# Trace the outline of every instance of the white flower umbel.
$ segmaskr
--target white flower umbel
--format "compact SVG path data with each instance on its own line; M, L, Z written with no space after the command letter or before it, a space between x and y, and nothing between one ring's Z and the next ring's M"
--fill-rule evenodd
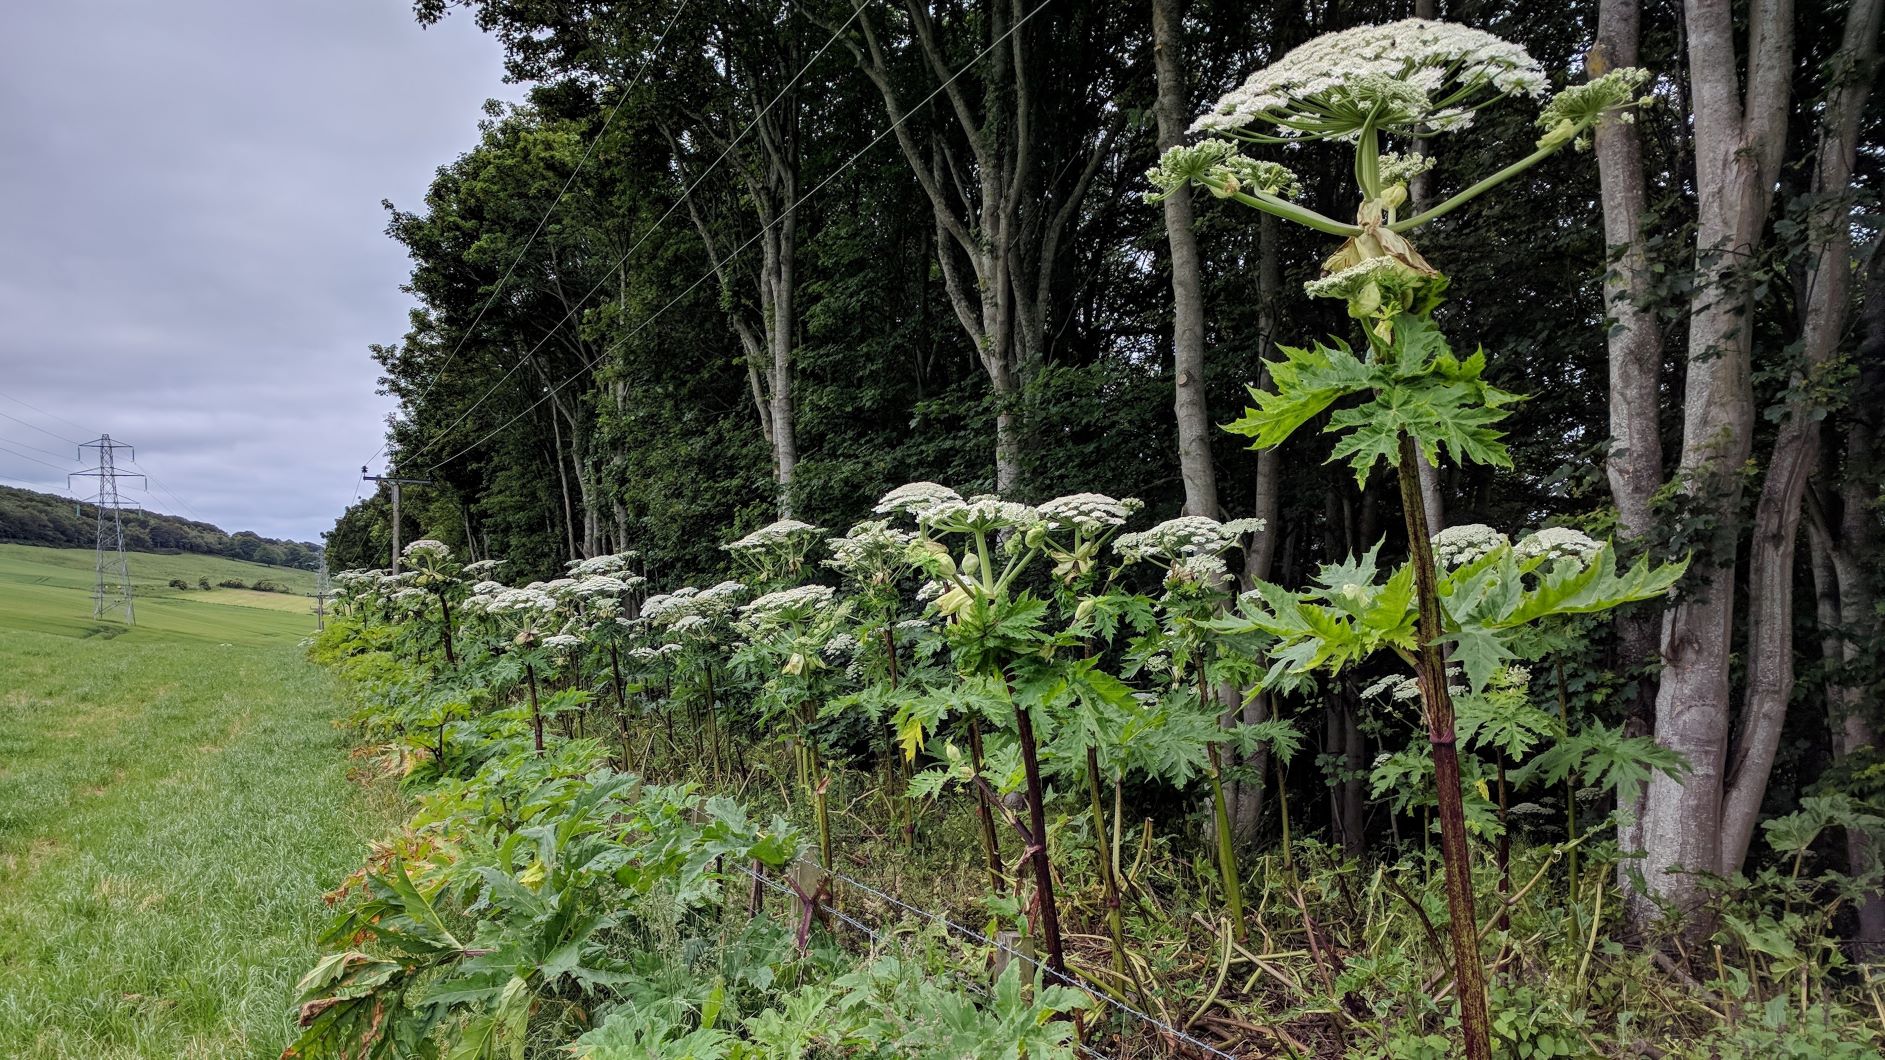
M870 582L882 580L904 565L913 534L894 528L885 519L858 523L843 538L827 538L827 547L831 554L825 565L861 581Z
M463 569L463 573L472 577L481 577L497 570L500 566L504 565L505 561L496 559L486 559L467 564Z
M516 615L545 614L555 609L557 602L554 597L538 589L526 587L505 589L490 597L486 609L487 613Z
M983 494L967 500L942 501L917 514L919 522L934 531L944 533L991 533L1034 526L1042 522L1041 514L1035 508L1015 502L1006 501L993 494Z
M1037 512L1053 529L1070 528L1089 535L1123 525L1129 516L1143 507L1143 503L1135 498L1115 499L1106 495L1091 492L1072 494L1052 499L1038 506Z
M832 603L834 592L830 587L819 585L805 585L766 594L739 608L743 619L756 625L773 625L808 619Z
M1189 556L1218 556L1239 545L1244 535L1261 531L1265 525L1262 519L1238 519L1223 523L1205 516L1181 516L1161 523L1148 530L1119 537L1114 544L1114 550L1128 562L1151 560L1170 562Z
M508 587L494 580L483 580L474 584L470 591L475 596L491 596L504 591Z
M1364 699L1386 698L1405 702L1418 700L1419 696L1418 684L1412 676L1390 675L1377 680L1362 690L1361 695Z
M873 510L877 514L909 514L918 516L941 503L960 503L963 499L955 490L930 481L920 481L896 487L883 496Z
M1509 540L1502 532L1484 524L1472 523L1450 526L1433 535L1431 539L1436 561L1441 567L1452 568L1476 561L1509 544Z
M542 642L545 647L560 651L569 651L581 648L585 642L580 636L560 633L545 638Z
M727 551L737 552L761 552L793 547L797 544L800 538L823 533L821 529L795 519L781 519L750 533L739 539L724 546Z
M628 591L632 586L630 581L604 574L590 574L577 579L571 591L577 596L586 598L603 597L616 597Z
M1568 527L1547 527L1519 540L1514 547L1515 554L1524 559L1543 557L1554 560L1571 559L1584 564L1602 548L1601 544L1578 530Z
M608 554L570 562L566 565L570 576L579 579L589 575L613 575L628 570L631 562L639 554L632 551Z
M402 556L410 560L425 558L440 561L450 560L452 550L442 542L432 539L421 539L411 542L402 549Z
M1315 38L1250 76L1243 84L1225 95L1192 126L1193 131L1225 132L1257 139L1353 139L1370 120L1381 131L1408 134L1450 132L1467 126L1475 109L1503 96L1541 95L1547 85L1543 69L1522 47L1485 32L1452 23L1407 18L1393 23L1360 27ZM1274 126L1275 136L1250 132L1252 125Z

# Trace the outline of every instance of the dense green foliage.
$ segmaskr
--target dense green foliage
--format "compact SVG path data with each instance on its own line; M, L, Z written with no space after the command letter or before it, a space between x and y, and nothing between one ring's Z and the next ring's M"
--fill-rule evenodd
M743 580L646 596L625 555L579 561L565 578L510 589L428 540L410 546L407 574L343 573L338 617L315 651L354 683L359 733L421 793L419 814L357 875L326 938L333 951L303 981L301 1055L508 1055L570 1043L578 1055L1055 1057L1073 1024L1040 1024L1041 1008L1083 1008L1086 1043L1108 1055L1153 1055L1158 1029L1112 1001L1182 1025L1235 1055L1451 1056L1451 1001L1433 991L1449 975L1439 860L1422 839L1365 868L1324 842L1298 838L1221 873L1197 828L1220 805L1219 749L1264 742L1285 762L1303 746L1290 718L1226 732L1208 700L1261 647L1298 676L1341 662L1297 652L1313 639L1356 661L1355 636L1403 646L1413 625L1411 576L1364 561L1319 572L1320 590L1295 598L1272 586L1225 621L1207 568L1250 530L1194 518L1112 538L1128 506L1089 494L1041 506L952 501L942 487L918 483L885 497L885 510L916 513L915 535L875 520L825 544L804 524L778 523L735 544ZM1825 933L1832 910L1868 885L1814 870L1811 849L1829 830L1885 827L1847 799L1816 800L1766 829L1782 866L1721 888L1717 962L1693 991L1663 985L1645 956L1604 939L1618 917L1616 844L1591 792L1609 795L1683 763L1595 721L1533 707L1531 673L1507 666L1481 688L1457 688L1498 1055L1573 1056L1866 1055L1878 1046L1865 985ZM1609 554L1551 553L1544 538L1492 544L1449 568L1454 611L1543 670L1554 665L1577 613L1656 592L1675 571L1616 573ZM1399 748L1368 770L1370 787L1418 833L1432 803L1425 735L1392 682L1383 682L1380 738ZM1050 962L1058 904L1072 990L1018 993L1014 963L990 986L973 986L997 939L1020 938ZM1120 564L1164 569L1155 597L1116 590ZM975 927L944 930L883 894ZM844 577L841 591L811 580L824 556ZM1035 857L1056 867L1051 891L1028 867ZM918 1011L951 1013L926 1031Z
M141 511L124 515L125 548L138 552L198 554L311 571L319 566L319 544L264 538L248 530L230 534L210 524L159 513ZM96 541L96 511L82 510L69 498L0 485L0 542L91 549Z
M1443 1056L1446 1008L1425 1000L1444 974L1429 840L1438 817L1450 875L1477 858L1472 891L1451 896L1455 949L1484 924L1496 1033L1524 1010L1563 1017L1545 1036L1605 1053L1689 1038L1720 1054L1829 1051L1780 999L1790 973L1804 1014L1823 982L1832 1036L1863 1052L1850 1008L1870 982L1844 962L1885 938L1874 841L1881 661L1875 404L1885 377L1885 255L1878 254L1879 99L1858 100L1852 186L1821 189L1831 102L1853 84L1842 5L1785 11L1791 41L1772 209L1731 253L1699 247L1718 188L1696 186L1705 143L1690 100L1728 67L1694 69L1692 21L1752 37L1747 9L1644 4L1639 64L1539 106L1494 102L1447 135L1431 172L1406 161L1429 128L1357 109L1312 118L1359 148L1258 143L1239 161L1208 140L1161 155L1151 4L694 4L424 0L420 20L471 16L500 40L528 102L491 111L479 142L441 169L423 205L392 209L388 233L413 256L411 331L373 352L402 411L387 439L396 470L436 481L406 493L401 541L431 537L521 583L630 551L655 601L738 574L752 592L803 591L774 623L643 643L531 623L507 628L521 672L476 679L536 737L614 706L635 721L624 681L699 743L689 770L669 746L668 777L776 789L827 863L843 863L824 770L842 782L879 752L875 826L910 840L922 802L982 782L1026 808L1006 821L994 801L954 818L978 889L1034 888L1049 951L1056 903L1045 856L1024 874L989 857L1011 830L1048 834L1069 917L1107 944L1115 988L1142 988L1135 959L1204 988L1176 1018L1285 1021L1314 1047ZM943 585L920 659L857 636L865 678L820 661L826 637L868 615L894 628L897 573L867 592L799 557L787 569L751 570L745 543L780 516L861 532L887 489L945 481L989 509L1093 489L1144 499L1145 514L1108 527L1142 543L1180 511L1235 527L1232 568L1114 563L1101 537L1076 543L993 524L926 528L942 544L915 562ZM1176 2L1184 121L1255 69L1319 34L1411 13L1404 4L1224 4ZM1596 6L1464 3L1445 13L1529 50L1545 92L1584 83ZM1644 790L1741 783L1750 850L1671 867L1669 813L1656 850L1640 848ZM1583 147L1597 113L1629 109L1647 195L1630 297L1606 304L1605 280L1626 268L1600 223L1616 213ZM444 581L391 586L416 645L472 672L498 632ZM1624 944L1657 910L1624 851L1646 852L1656 880L1699 878L1666 922L1691 931L1669 995ZM1063 837L1079 830L1102 852L1113 798L1183 867L1131 911L1136 873ZM1203 368L1179 369L1177 232L1161 208L1186 185L1201 264ZM1231 974L1155 958L1161 937L1236 964L1249 931L1287 934L1312 964ZM337 566L383 567L392 543L384 493L344 512L329 542ZM1635 523L1627 523L1615 424L1634 400L1661 441ZM1746 382L1748 452L1720 477L1686 463L1731 416L1705 403ZM1746 298L1746 373L1689 328L1716 295ZM1655 339L1647 395L1611 396L1625 310ZM1853 281L1817 362L1805 359L1809 317L1826 267ZM1295 883L1305 836L1336 881L1347 863L1374 875L1367 897ZM1327 289L1383 247L1407 268L1395 282ZM1216 424L1202 457L1178 438L1192 394ZM1497 174L1506 183L1403 236L1417 216ZM1440 770L1457 741L1467 837ZM565 635L610 658L527 654ZM1154 725L1114 716L1138 695L1159 703ZM1708 734L1653 729L1683 712L1711 718ZM1456 730L1447 699L1446 658L1462 669ZM1729 618L1691 629L1711 591ZM1345 975L1402 960L1365 990ZM1529 894L1530 912L1501 908L1494 889ZM1853 242L1820 264L1829 224ZM1514 953L1535 942L1548 954L1516 973ZM648 668L615 655L666 651ZM756 766L769 739L789 753Z

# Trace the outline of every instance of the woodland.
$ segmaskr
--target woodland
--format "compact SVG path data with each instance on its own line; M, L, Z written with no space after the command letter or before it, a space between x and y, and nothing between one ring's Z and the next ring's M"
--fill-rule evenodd
M527 103L489 106L479 141L441 166L423 204L388 204L388 234L412 256L410 331L371 352L398 407L382 449L392 472L431 483L359 500L325 539L341 612L314 648L354 689L362 742L421 795L417 816L341 892L331 955L305 979L298 1055L863 1056L1875 1056L1885 1038L1885 904L1878 439L1885 355L1877 61L1884 2L1460 4L842 0L780 3L419 0L419 22L468 17L499 40Z
M213 555L250 562L312 570L320 565L320 544L265 538L249 530L229 533L209 523L166 514L141 510L127 513L122 520L126 548L132 551ZM96 542L96 519L67 497L0 485L0 542L68 548L73 547L92 548Z

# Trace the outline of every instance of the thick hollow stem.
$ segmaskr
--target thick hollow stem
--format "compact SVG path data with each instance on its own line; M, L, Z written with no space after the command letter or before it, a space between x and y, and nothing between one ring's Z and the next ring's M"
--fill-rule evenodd
M1043 802L1044 794L1030 713L1025 706L1017 704L1015 708L1016 723L1026 779L1031 840L1030 860L1034 871L1042 932L1047 948L1047 967L1061 982L1068 982L1062 946L1047 840Z
M1520 174L1556 152L1568 139L1543 147L1431 208L1413 216L1386 226L1392 232L1403 233L1446 214L1502 183Z
M1433 757L1450 930L1461 1011L1462 1046L1467 1060L1491 1060L1489 1025L1483 966L1479 949L1471 870L1471 852L1466 832L1459 760L1455 735L1455 713L1447 683L1440 639L1443 635L1436 569L1418 482L1418 453L1412 437L1401 435L1397 471L1416 584L1419 646L1416 658L1417 680L1425 708Z
M1214 743L1208 745L1209 761L1208 778L1212 794L1216 836L1217 854L1227 911L1235 938L1241 943L1247 939L1240 876L1236 859L1230 818L1222 780L1219 747Z
M439 597L442 613L442 628L444 652L449 666L453 669L457 669L457 663L454 648L453 628L449 600L441 593Z
M994 826L993 815L985 797L978 790L975 794L975 802L992 890L999 895L1006 892L1006 881L1001 858L999 840ZM970 718L969 731L972 768L977 776L983 775L984 769L983 743L978 719Z
M1108 835L1096 748L1089 746L1086 750L1090 813L1096 847L1096 861L1100 869L1108 932L1113 946L1112 962L1115 971L1125 973L1127 968L1120 897Z
M1264 192L1245 192L1240 190L1231 193L1228 197L1233 200L1273 215L1331 235L1351 237L1361 234L1359 226L1339 222L1308 208L1301 207Z
M545 746L543 732L543 723L539 705L537 681L533 666L527 662L525 666L529 699L532 719L535 751L539 756L544 752Z

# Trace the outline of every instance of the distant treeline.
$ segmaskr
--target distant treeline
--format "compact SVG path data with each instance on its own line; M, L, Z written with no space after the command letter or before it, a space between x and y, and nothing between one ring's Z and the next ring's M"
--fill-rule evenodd
M149 552L205 554L276 566L313 569L319 565L319 546L311 543L265 538L247 530L230 534L211 524L151 512L126 512L123 525L126 549ZM67 547L91 547L95 544L96 521L95 509L80 506L68 498L0 485L0 542Z

